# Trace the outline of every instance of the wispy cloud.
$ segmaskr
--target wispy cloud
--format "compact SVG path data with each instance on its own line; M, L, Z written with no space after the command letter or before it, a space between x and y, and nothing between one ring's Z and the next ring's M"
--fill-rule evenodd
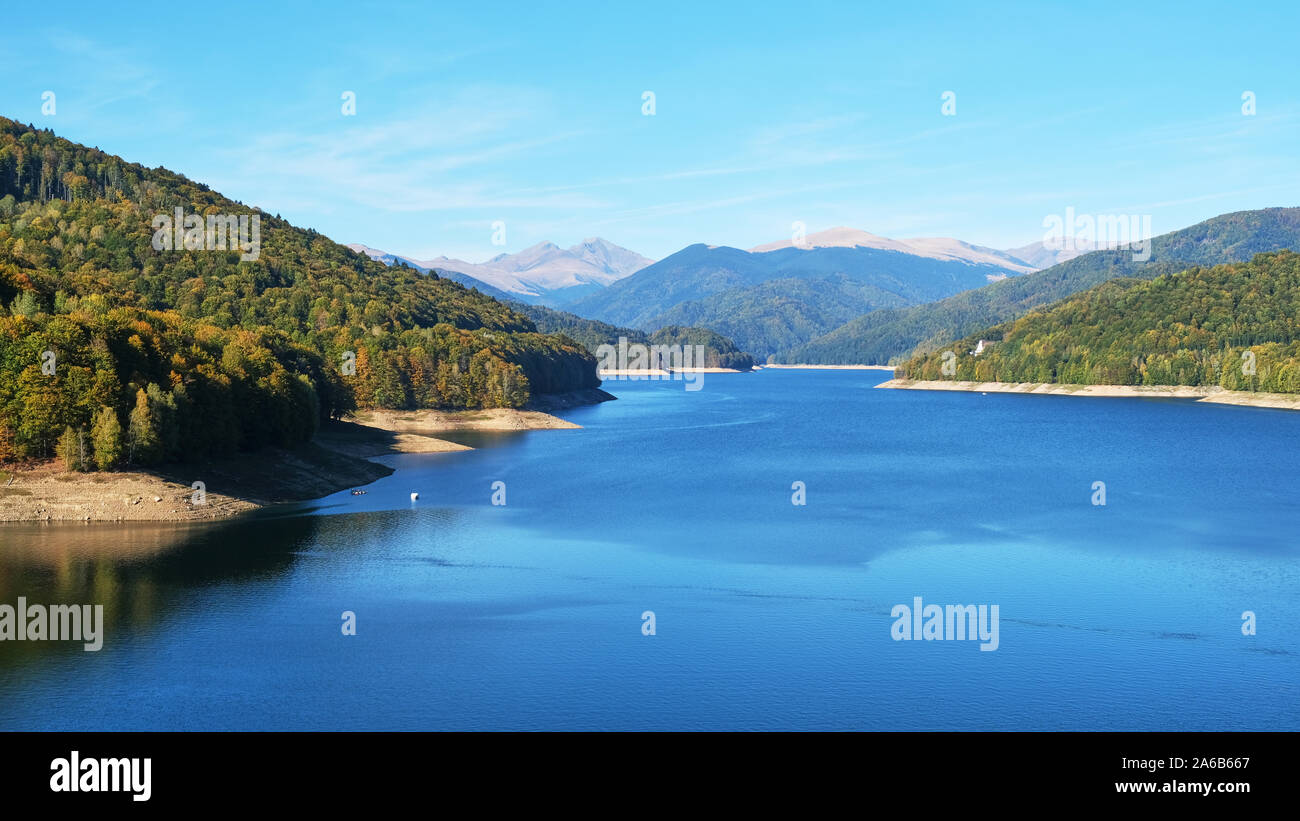
M359 117L332 128L280 132L254 137L247 144L226 148L222 157L227 182L243 188L315 192L382 211L411 212L476 208L590 208L602 205L600 200L573 192L520 192L507 180L494 180L503 161L542 162L543 149L577 139L583 133L575 129L540 135L533 129L535 96L494 89L475 89L442 106L423 109L397 120L371 122ZM532 132L532 136L520 138L515 135Z

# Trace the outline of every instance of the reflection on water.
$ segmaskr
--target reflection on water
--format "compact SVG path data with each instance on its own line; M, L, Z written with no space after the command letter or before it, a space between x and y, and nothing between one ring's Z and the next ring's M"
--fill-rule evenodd
M7 525L0 533L0 603L15 605L20 595L30 604L98 604L104 607L104 626L110 636L124 629L142 629L165 617L168 610L189 589L222 582L272 578L284 573L294 561L294 551L311 539L321 520L308 517L286 518L249 517L218 523L188 524L161 523L31 524ZM76 643L52 642L0 641L0 669L40 655L81 649Z
M518 444L521 438L528 435L530 431L495 431L473 430L455 430L438 432L435 437L477 449L505 447L514 444Z

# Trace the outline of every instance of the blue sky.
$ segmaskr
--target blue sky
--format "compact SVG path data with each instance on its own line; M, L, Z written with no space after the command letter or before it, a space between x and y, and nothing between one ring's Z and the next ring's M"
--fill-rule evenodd
M8 10L0 41L5 67L0 113L151 166L163 165L342 242L359 242L422 259L443 254L476 262L547 239L565 246L596 235L657 259L695 241L744 247L789 237L796 220L812 231L843 224L893 237L950 236L999 248L1041 240L1045 218L1066 213L1148 215L1157 235L1229 211L1300 203L1300 56L1296 4L1088 3L1055 10L1044 4L775 3L685 4L402 3L379 6L318 1L298 4L214 4L172 8L60 4L58 13L28 2ZM356 116L341 114L343 91L356 93ZM56 92L56 114L42 115L42 91ZM505 247L491 245L493 221L505 222ZM944 91L956 93L956 116L941 113ZM655 92L655 116L642 115L644 91ZM1244 91L1255 93L1256 115L1242 115Z

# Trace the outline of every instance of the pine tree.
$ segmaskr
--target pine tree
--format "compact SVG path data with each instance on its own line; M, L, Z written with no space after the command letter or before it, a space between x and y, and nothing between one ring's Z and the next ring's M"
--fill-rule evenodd
M10 307L10 313L14 315L20 315L30 317L35 316L39 311L39 304L35 294L29 290L23 290L12 301Z
M59 459L63 462L65 470L70 472L76 470L78 463L78 448L77 435L70 425L65 427L56 447L56 453Z
M146 390L137 390L135 406L129 416L129 464L153 464L159 461L159 439Z
M94 450L94 460L99 470L109 470L120 460L122 448L122 428L115 412L112 408L105 406L96 414L92 431L92 438Z

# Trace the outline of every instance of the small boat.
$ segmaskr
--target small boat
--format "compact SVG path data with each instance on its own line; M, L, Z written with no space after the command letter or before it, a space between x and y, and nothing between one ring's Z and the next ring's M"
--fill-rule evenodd
M419 497L419 493L417 492L413 492L410 494L410 498L412 502L417 501Z
M360 488L351 490L351 495L355 496L364 495L368 492Z

